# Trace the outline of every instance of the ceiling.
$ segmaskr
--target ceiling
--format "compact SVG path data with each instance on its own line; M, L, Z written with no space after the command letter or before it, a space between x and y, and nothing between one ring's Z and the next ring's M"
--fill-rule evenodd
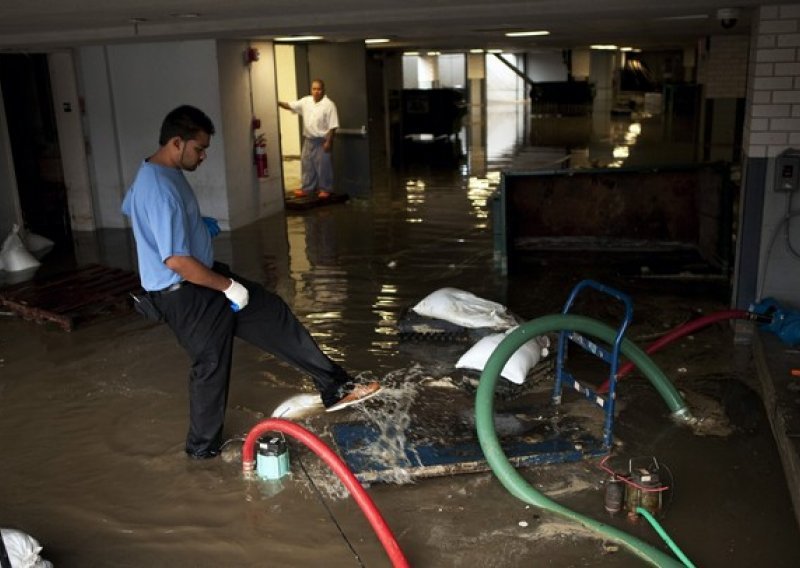
M690 46L699 38L714 34L748 34L751 8L774 3L763 0L735 0L735 4L715 0L532 0L276 0L1 0L0 5L0 49L8 51L30 51L85 44L217 37L222 38L272 39L278 36L309 34L320 35L330 42L356 41L379 37L393 40L374 48L461 50L473 48L498 48L508 50L528 50L542 48L575 48L598 43L654 49ZM735 26L724 30L717 14L718 8L739 8L739 14ZM548 30L551 35L528 38L506 38L505 31Z

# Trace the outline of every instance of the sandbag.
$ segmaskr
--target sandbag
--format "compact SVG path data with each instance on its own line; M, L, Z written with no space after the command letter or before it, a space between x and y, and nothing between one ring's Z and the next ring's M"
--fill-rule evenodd
M272 418L282 418L291 419L302 418L311 414L322 413L325 409L321 397L318 393L302 393L288 398L275 408L271 415Z
M41 263L28 251L19 235L19 227L15 224L11 231L4 241L0 253L0 263L7 272L16 272L38 267Z
M52 250L55 243L51 240L41 235L22 229L19 234L22 241L26 249L38 259L40 259Z
M2 528L0 531L0 537L5 548L12 568L52 568L54 564L41 558L39 554L43 548L36 539L29 535L21 531L13 529Z
M522 384L529 373L538 362L549 354L549 339L545 336L540 336L532 339L521 346L506 363L501 372L502 377L516 384ZM513 328L507 332L489 335L481 339L460 358L456 364L456 368L466 368L482 372L489 358L498 345Z
M414 306L412 310L420 315L447 321L469 328L489 328L504 330L519 324L515 317L507 312L507 308L501 304L481 298L469 292L450 287L440 289L430 294Z

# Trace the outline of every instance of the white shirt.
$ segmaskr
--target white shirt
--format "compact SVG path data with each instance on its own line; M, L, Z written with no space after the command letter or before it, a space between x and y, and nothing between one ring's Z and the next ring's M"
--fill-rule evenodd
M315 102L312 96L308 95L296 101L288 103L292 111L303 116L303 135L308 138L321 138L325 136L329 130L339 127L338 114L335 104L325 95L321 98L319 102Z

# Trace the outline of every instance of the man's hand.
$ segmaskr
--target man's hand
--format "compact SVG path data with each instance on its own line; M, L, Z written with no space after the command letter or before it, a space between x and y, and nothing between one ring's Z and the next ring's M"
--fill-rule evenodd
M215 218L209 217L201 217L208 230L212 238L214 238L221 232L218 222Z
M249 301L249 291L241 284L232 279L229 287L223 291L223 292L231 304L233 311L237 312L245 308Z

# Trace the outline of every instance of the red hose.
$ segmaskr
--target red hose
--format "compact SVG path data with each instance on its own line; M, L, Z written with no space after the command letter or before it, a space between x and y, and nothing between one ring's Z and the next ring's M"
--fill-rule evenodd
M245 477L252 477L255 467L254 455L256 442L265 433L269 431L277 431L291 436L300 441L320 457L341 480L362 510L375 531L394 567L406 568L410 566L399 546L391 530L388 526L372 500L347 466L321 439L296 423L283 419L271 418L260 421L252 428L247 436L242 449L242 464Z
M650 354L660 350L667 345L682 337L711 324L720 321L730 319L754 319L757 315L744 310L723 310L690 321L675 328L648 346L645 350L646 354ZM619 370L617 374L617 380L621 379L633 370L635 366L632 362L628 361ZM597 390L598 393L607 393L609 388L609 382L607 379Z

